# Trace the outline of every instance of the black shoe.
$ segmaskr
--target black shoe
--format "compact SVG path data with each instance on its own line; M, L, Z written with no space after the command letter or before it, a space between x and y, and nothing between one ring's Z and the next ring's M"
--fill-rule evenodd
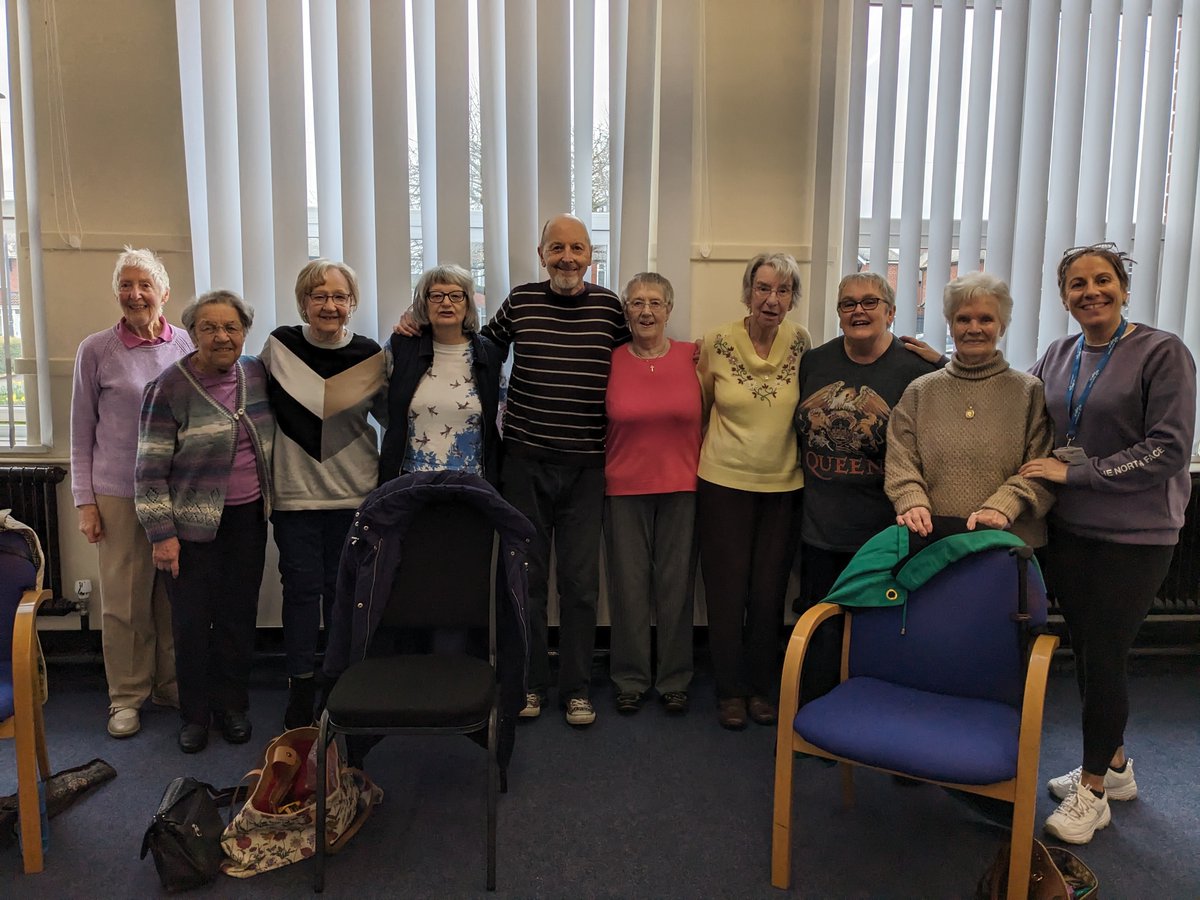
M638 712L640 708L643 698L643 694L639 692L623 691L616 694L616 708L619 714L630 715Z
M671 715L681 715L687 712L689 702L687 693L683 691L670 691L661 695L660 699L666 712Z
M221 732L225 741L232 744L242 744L248 742L252 735L252 727L249 717L245 712L235 711L229 711L218 716Z
M208 741L208 726L190 723L184 725L179 732L178 741L179 748L185 753L195 753L204 749Z
M317 684L315 676L296 678L289 678L289 690L287 706L285 711L284 726L288 730L313 724L314 719L313 712L315 704Z

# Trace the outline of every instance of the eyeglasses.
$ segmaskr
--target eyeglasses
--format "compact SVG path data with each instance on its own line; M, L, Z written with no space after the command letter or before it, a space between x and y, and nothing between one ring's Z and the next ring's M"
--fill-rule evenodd
M309 299L314 305L323 306L328 301L332 300L336 307L344 308L349 306L351 299L351 295L343 292L328 293L320 292L309 294Z
M626 307L639 312L647 308L655 312L660 311L667 308L667 303L659 299L653 299L648 301L640 299L635 299L626 302Z
M243 326L239 324L222 325L206 322L197 326L197 332L202 335L208 337L214 336L219 333L225 334L231 338L235 338L241 335L244 330Z
M1118 246L1115 242L1107 241L1094 244L1069 248L1063 253L1063 258L1065 258L1090 252L1106 252L1119 253Z
M754 294L761 297L768 297L774 294L780 297L789 297L793 295L793 287L789 286L781 286L773 288L771 286L761 283L756 283L753 288Z
M864 311L871 311L877 308L882 301L880 297L867 297L859 299L844 298L837 303L837 308L840 313L849 313L854 311L856 307L861 306Z
M457 305L464 303L467 296L465 292L461 291L446 292L436 291L429 292L426 298L428 303L432 305L440 305L443 301L448 299L452 304Z

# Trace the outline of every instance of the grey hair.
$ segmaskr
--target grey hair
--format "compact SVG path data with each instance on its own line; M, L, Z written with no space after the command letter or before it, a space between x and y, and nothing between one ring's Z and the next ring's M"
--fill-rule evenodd
M670 281L664 276L656 272L642 272L633 276L621 291L621 298L623 306L628 302L630 294L636 285L642 284L657 287L661 290L668 310L673 309L674 295L674 290Z
M762 266L770 266L781 276L792 281L792 294L789 310L795 307L801 296L800 266L792 255L780 252L758 254L748 262L742 279L742 301L749 309L756 273Z
M357 309L359 290L357 276L353 269L344 263L323 258L318 258L307 263L299 272L295 285L295 295L300 318L305 322L309 322L306 301L307 296L325 281L330 270L336 270L344 277L348 284L350 295L350 312Z
M224 305L232 307L238 314L244 330L248 332L252 326L254 318L254 309L235 292L227 290L212 290L201 295L186 306L181 315L181 321L191 337L195 340L196 335L195 330L196 321L199 313L202 308L209 305Z
M948 324L952 324L954 316L963 304L982 296L991 296L996 300L999 310L999 315L1002 326L1006 331L1011 321L1013 306L1013 301L1008 284L997 277L984 272L972 272L950 281L945 287L943 294L943 309L945 318Z
M430 325L427 300L427 295L434 284L452 284L460 288L466 293L465 312L462 327L464 333L476 332L479 328L478 314L475 303L475 283L470 271L456 264L451 263L439 265L425 271L418 281L413 294L412 312L414 320L422 326Z
M146 272L151 278L159 292L164 295L168 293L170 289L169 277L162 261L153 251L147 248L135 249L129 245L125 245L123 251L118 255L112 278L112 285L114 297L119 294L119 285L122 273L127 268L135 268Z
M841 301L845 287L858 282L866 282L875 288L879 293L881 297L891 308L895 309L895 292L893 287L882 274L872 271L864 271L849 274L843 277L839 283L835 303Z

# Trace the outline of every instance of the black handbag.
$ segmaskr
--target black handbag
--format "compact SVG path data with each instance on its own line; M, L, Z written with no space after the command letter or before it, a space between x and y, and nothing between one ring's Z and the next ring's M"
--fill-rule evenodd
M143 838L140 858L152 854L163 888L169 892L183 891L209 883L215 879L223 858L220 840L225 825L219 812L219 806L229 806L234 792L230 790L219 791L207 784L188 777L177 777L168 786Z

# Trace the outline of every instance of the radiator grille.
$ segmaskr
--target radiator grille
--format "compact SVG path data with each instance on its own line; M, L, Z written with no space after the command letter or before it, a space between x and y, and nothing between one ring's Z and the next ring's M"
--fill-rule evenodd
M1200 473L1191 475L1191 493L1184 525L1166 577L1151 612L1172 613L1200 613Z
M66 475L66 470L57 466L0 466L0 509L11 508L14 517L32 528L39 537L45 559L44 587L52 592L52 600L42 608L43 613L68 612L74 611L74 605L67 602L63 591L58 532L59 527L56 488Z

